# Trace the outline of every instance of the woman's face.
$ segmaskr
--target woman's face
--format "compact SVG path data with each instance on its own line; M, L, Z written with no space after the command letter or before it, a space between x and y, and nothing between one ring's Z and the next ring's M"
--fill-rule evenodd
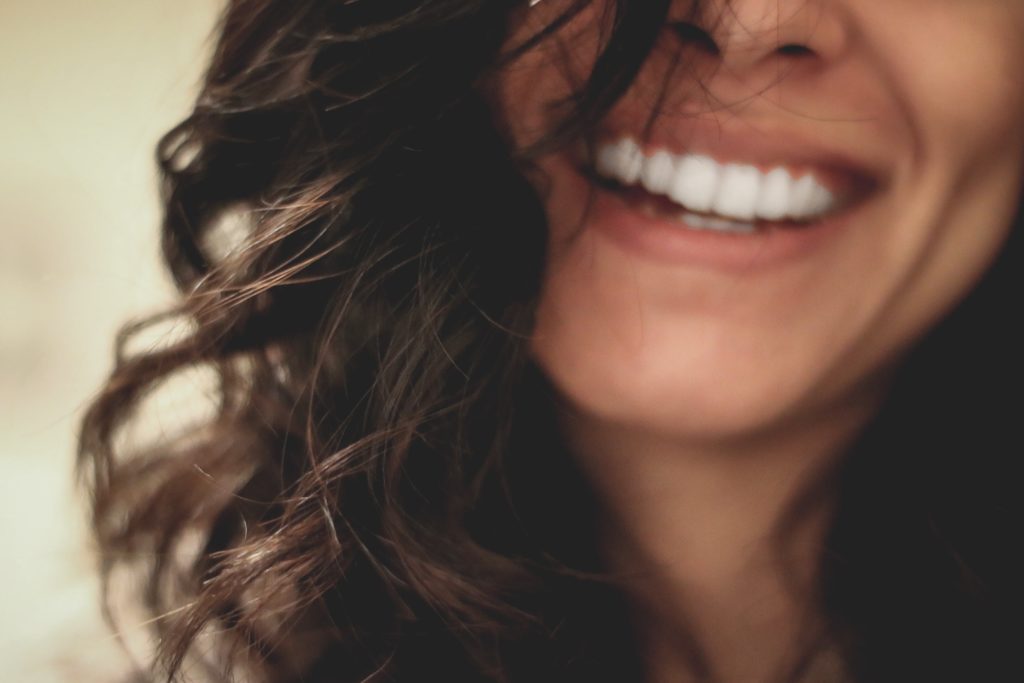
M571 149L541 159L550 183L545 198L550 226L550 254L533 346L535 357L567 400L582 416L681 437L714 439L740 436L865 400L894 361L965 294L994 259L1013 221L1024 174L1024 0L735 0L706 4L701 22L716 45L669 26L629 92L597 127L601 173L617 178L633 192L599 189L589 213L584 214L591 182L577 170L583 155ZM543 48L529 53L504 74L498 96L514 138L525 143L551 123L549 104L587 74L599 42L598 1ZM566 8L565 0L544 0L527 14L524 33ZM647 138L642 129L660 94L665 94ZM619 143L628 136L642 141L640 155ZM683 45L683 67L669 71L674 51ZM672 15L685 19L682 5Z

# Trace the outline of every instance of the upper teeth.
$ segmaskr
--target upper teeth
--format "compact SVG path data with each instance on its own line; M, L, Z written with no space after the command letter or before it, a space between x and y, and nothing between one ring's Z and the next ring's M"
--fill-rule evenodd
M839 203L837 197L810 173L796 179L784 166L764 172L752 165L722 164L707 156L692 154L675 155L663 149L647 156L633 139L623 138L617 142L599 146L596 159L596 172L627 185L641 184L651 193L666 196L690 211L715 214L742 221L764 220L775 221L786 219L804 221L822 216L835 209Z

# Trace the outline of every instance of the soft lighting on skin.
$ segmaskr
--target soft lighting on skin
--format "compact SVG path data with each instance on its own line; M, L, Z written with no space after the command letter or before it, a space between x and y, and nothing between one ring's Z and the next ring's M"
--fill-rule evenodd
M534 345L535 355L572 406L594 419L702 440L748 435L868 400L865 387L876 386L892 363L967 292L994 257L1008 233L1022 182L1024 106L1019 65L1024 62L1024 3L997 1L880 0L788 1L769 13L764 2L732 1L719 30L728 39L719 56L695 50L673 85L652 133L685 141L705 138L711 129L723 145L733 136L799 140L842 150L880 167L888 179L853 222L802 257L777 266L725 272L698 265L677 266L629 253L596 228L603 216L593 213L583 234L576 234L587 188L557 154L542 161L551 183L547 201L551 232L551 253ZM564 29L571 50L537 50L511 69L502 87L504 104L523 137L545 128L544 103L567 92L567 76L554 63L568 54L573 79L585 74L597 46L593 10ZM659 49L602 125L638 131L658 94L670 49ZM772 51L781 43L807 46L799 55ZM536 6L535 13L558 12L562 2Z
M888 375L910 347L962 299L994 260L1011 229L1024 179L1024 40L1024 2L992 0L733 0L718 26L716 51L701 45L687 53L687 68L677 70L650 132L648 151L661 147L772 165L771 155L839 158L869 170L875 186L842 220L809 225L803 237L781 230L718 235L644 214L651 202L600 191L592 211L585 213L591 185L568 150L541 159L543 193L549 221L549 257L531 350L561 396L565 437L609 511L606 557L631 580L623 581L649 642L652 680L672 680L685 669L672 633L695 631L722 680L763 680L765 671L779 670L814 608L812 592L779 583L770 540L777 521L805 483L842 453L884 399ZM547 105L584 80L599 46L594 7L560 31L561 40L524 56L498 84L498 103L516 141L527 142L551 125ZM598 127L601 136L638 135L660 93L677 37L668 31L631 88ZM828 501L803 517L791 536L800 552L787 572L805 586L812 580L829 510ZM540 23L556 15L567 3L549 0L533 9Z

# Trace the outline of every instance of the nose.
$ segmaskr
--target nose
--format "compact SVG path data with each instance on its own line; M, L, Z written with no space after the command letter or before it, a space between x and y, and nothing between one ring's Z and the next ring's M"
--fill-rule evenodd
M712 58L721 69L737 79L748 81L764 72L777 77L779 62L821 65L838 57L848 42L847 29L833 0L716 0L702 4L699 14L687 21L676 23L676 30L680 38Z

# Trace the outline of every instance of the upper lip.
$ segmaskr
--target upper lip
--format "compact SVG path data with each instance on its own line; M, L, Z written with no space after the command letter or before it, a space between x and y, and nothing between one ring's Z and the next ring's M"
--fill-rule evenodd
M797 174L812 172L828 185L845 193L861 194L887 182L889 171L884 161L870 158L863 152L853 152L828 140L824 136L810 135L806 132L765 127L730 128L727 123L688 121L684 126L653 129L647 136L622 128L612 127L597 130L595 137L597 145L630 136L639 143L647 155L662 149L678 155L698 154L710 157L719 162L754 165L765 171L784 166Z

